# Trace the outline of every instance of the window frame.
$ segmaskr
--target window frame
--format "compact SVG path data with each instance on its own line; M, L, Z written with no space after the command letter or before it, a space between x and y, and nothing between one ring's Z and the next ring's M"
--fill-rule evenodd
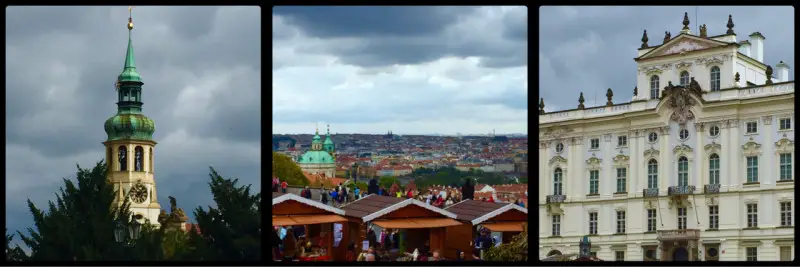
M721 89L721 68L718 66L713 66L709 69L710 81L710 85L709 89L711 92L720 91Z
M709 137L710 137L714 138L719 136L721 132L719 126L717 125L711 125L713 126L709 127ZM716 130L716 134L713 134L712 132L715 128Z
M687 208L678 208L677 211L677 217L678 225L677 229L679 230L683 230L687 229L688 225L687 226L688 223ZM683 226L683 228L680 227Z
M793 171L792 154L794 153L779 153L779 157L778 155L779 161L779 181L789 181L793 180ZM788 157L788 158L787 162L784 162L784 157ZM786 171L787 177L784 176L784 175ZM784 169L788 167L788 170Z
M690 83L690 75L688 71L684 70L679 73L679 85L684 86L688 86ZM685 81L684 80L685 77ZM685 76L684 75L685 73Z
M716 185L720 184L720 158L718 154L716 153L712 153L709 157L709 178L708 183L711 185Z
M709 208L709 229L719 230L719 206L717 205L711 205L713 206L708 206Z
M778 131L791 131L793 127L792 127L793 125L792 118L787 116L785 117L778 117L778 127L779 125ZM788 120L788 124L789 124L788 128L783 128L783 122L781 122L785 120Z
M659 94L660 90L660 77L657 75L653 75L651 76L650 77L650 99L658 99L660 98Z
M647 137L647 141L652 144L658 142L659 137L658 133L654 132L650 132ZM651 138L654 136L655 136L655 138ZM655 140L650 140L653 139Z
M616 233L619 234L625 234L626 232L626 214L625 210L617 210L616 213Z
M598 218L598 212L594 211L590 212L589 213L589 235L597 235L598 229L598 224L597 226Z
M658 161L655 159L652 159L648 160L647 165L648 189L653 189L658 188Z
M619 135L618 138L618 142L617 147L621 148L623 147L627 147L627 136L625 135Z
M616 183L616 193L626 193L627 191L627 168L621 167L623 168L616 168L617 172Z
M758 156L746 156L745 158L746 178L747 183L755 183L759 181L758 168L759 167ZM752 165L751 167L751 163L755 163Z
M559 167L558 167L554 170L553 175L553 195L562 195L563 193L563 170Z
M590 150L598 150L599 148L599 138L594 138L590 139ZM595 145L596 143L596 147Z
M690 134L688 130L684 128L679 130L679 140L684 141L688 140L690 138ZM684 135L685 132L685 137Z
M552 230L551 232L552 236L560 236L561 216L560 214L554 214L552 215L551 224Z
M746 261L758 261L758 248L756 247L746 247L745 260Z
M757 203L747 203L746 206L746 210L747 228L757 228L758 226L758 207Z
M653 232L657 231L658 227L657 226L657 210L655 209L646 209L647 223L647 232ZM652 212L652 217L651 215Z
M590 170L589 185L589 194L599 194L599 170Z
M680 156L678 160L678 186L688 186L689 184L689 165L688 158L684 156Z
M555 152L560 154L561 153L563 152L564 147L563 143L560 142L556 144L555 148Z
M759 129L758 120L751 120L745 122L745 135L754 135L759 133ZM754 124L755 130L756 131L751 132L750 129L751 122L753 126Z
M619 250L615 251L615 261L625 261L625 251L623 250Z
M779 203L780 226L785 227L793 226L792 223L792 203L789 201L783 201Z

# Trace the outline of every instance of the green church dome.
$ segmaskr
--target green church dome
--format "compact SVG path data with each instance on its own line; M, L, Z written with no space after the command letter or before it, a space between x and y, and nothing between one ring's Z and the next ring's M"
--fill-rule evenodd
M331 138L330 139L330 135L324 142L323 144L326 145L334 145L334 144Z
M109 118L105 123L104 127L108 137L108 141L121 140L146 140L151 141L153 134L155 131L155 122L142 114L124 114L117 114Z
M303 164L331 164L335 163L333 158L328 152L324 151L317 151L313 150L305 153L298 159L298 163Z

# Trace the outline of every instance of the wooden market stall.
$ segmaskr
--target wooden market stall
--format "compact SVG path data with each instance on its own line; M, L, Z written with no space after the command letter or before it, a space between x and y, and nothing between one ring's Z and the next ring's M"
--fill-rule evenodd
M321 243L325 245L320 250L323 253L313 252L306 258L320 260L344 260L344 254L337 254L334 248L334 224L337 223L345 224L348 220L342 216L346 213L343 210L326 205L320 202L304 198L292 193L283 193L273 192L272 221L272 226L296 226L300 225L306 227L306 236L311 237L314 245ZM339 247L345 246L340 243Z
M385 229L396 229L404 231L404 242L406 251L399 251L400 256L405 252L412 252L416 248L422 249L428 240L431 251L439 250L443 252L448 242L464 242L464 240L445 240L445 228L463 224L455 220L456 215L447 211L432 206L418 200L374 195L373 194L353 202L343 207L348 223L344 235L344 242L356 244L356 254L361 252L363 242L367 239L368 224L373 224ZM369 244L370 247L377 244Z
M446 238L460 240L474 240L477 235L477 230L478 226L484 227L494 232L502 232L502 243L508 243L516 235L523 231L523 223L528 223L527 209L513 203L502 203L488 202L473 200L464 200L445 209L450 212L457 215L457 220L463 222L463 225L448 227L446 231ZM453 257L458 249L467 252L473 251L469 243L457 242L453 242L451 247L445 247L445 257Z

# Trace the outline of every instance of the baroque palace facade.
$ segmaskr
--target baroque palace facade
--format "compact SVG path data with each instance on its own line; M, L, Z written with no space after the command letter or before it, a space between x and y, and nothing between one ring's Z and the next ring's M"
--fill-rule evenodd
M662 45L649 45L646 30L636 60L638 66L637 85L630 103L612 103L613 93L609 88L607 105L599 107L584 107L582 93L576 109L544 113L544 99L539 103L539 215L539 257L578 253L578 243L585 235L591 239L590 254L604 260L651 261L765 261L790 260L794 259L794 99L794 82L789 80L789 65L779 62L775 78L772 67L763 62L764 35L757 32L749 35L749 40L738 41L729 16L726 34L708 37L705 25L701 25L699 35L692 34L686 14L681 32L672 38L667 32Z

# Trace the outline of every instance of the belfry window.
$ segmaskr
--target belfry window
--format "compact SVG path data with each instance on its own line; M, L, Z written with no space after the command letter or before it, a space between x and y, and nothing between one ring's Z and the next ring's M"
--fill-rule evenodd
M715 66L711 68L710 73L710 80L711 84L710 85L711 91L719 91L720 89L720 71L719 67Z
M150 148L149 159L149 168L150 166L149 171L152 172L153 172L153 150L154 149Z
M655 75L653 76L651 76L650 80L651 90L650 95L650 99L657 99L659 98L658 94L659 92L659 77Z
M688 72L686 71L684 71L680 73L680 84L681 86L685 86L689 85L690 81L690 77Z
M141 146L137 146L135 149L135 171L142 171L143 169L143 149Z
M127 148L124 146L120 146L119 149L118 156L118 160L120 168L120 171L126 171L127 169Z

